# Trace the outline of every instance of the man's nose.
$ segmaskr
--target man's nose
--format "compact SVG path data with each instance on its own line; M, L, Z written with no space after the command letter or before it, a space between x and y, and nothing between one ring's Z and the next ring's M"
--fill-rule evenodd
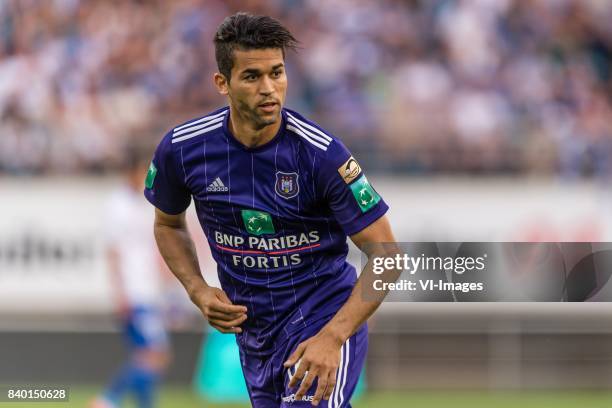
M269 95L273 93L274 92L274 88L272 80L266 76L263 76L262 79L259 90L260 94L265 95Z

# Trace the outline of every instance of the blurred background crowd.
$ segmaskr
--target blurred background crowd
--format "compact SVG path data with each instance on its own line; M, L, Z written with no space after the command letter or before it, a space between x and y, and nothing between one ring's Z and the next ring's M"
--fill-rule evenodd
M612 145L612 3L606 0L338 0L332 2L309 0L254 0L243 2L212 0L7 0L0 2L0 172L11 174L79 174L111 172L122 164L126 141L138 140L154 146L168 129L187 119L200 116L225 103L213 90L211 77L216 68L212 43L214 31L224 17L240 9L277 17L301 40L302 50L288 55L289 91L288 105L306 114L342 138L367 168L413 174L445 173L545 173L572 176L606 174Z
M130 205L146 207L128 213L107 204L116 192L125 192L120 174L137 146L154 147L168 130L187 120L205 115L227 102L213 88L214 59L213 34L224 18L240 10L270 15L282 21L302 43L297 53L287 53L288 104L343 139L390 206L389 216L399 242L498 242L511 241L612 242L612 192L608 182L612 169L612 0L0 0L0 214L0 280L0 384L71 384L71 406L83 407L108 379L124 355L114 316L116 291L107 248L120 236L139 246L146 242L132 233L139 221L129 214L153 215L139 193ZM532 405L502 397L506 406L604 407L612 401L612 309L595 295L594 301L568 304L538 303L385 303L370 326L366 397L388 390L399 393L395 400L383 396L357 406L456 406L502 406L490 400L490 390L557 390L553 400L539 399ZM182 401L191 395L190 386L232 378L219 370L232 366L214 360L237 354L209 333L201 357L203 321L177 280L168 281L160 298L171 326L173 360L166 381L181 387L161 406L186 408L203 404ZM193 210L188 215L206 280L217 286L216 270ZM461 403L463 395L438 393L446 389L484 390L482 403ZM529 268L517 268L507 279L530 293ZM578 402L563 392L569 389L598 390L583 396L604 401ZM600 277L612 299L612 285L605 264L598 261ZM413 390L433 390L440 403L420 400ZM235 393L217 390L209 396L233 398ZM114 226L127 233L103 239ZM115 210L125 223L108 221ZM357 251L348 260L357 266L361 261ZM488 177L445 177L468 174Z

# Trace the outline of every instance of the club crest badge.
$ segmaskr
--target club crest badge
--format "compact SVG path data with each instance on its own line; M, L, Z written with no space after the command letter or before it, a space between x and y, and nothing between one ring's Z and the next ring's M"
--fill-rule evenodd
M299 193L299 189L298 180L299 176L296 172L291 173L287 173L278 171L276 174L275 190L277 194L286 199L294 197Z

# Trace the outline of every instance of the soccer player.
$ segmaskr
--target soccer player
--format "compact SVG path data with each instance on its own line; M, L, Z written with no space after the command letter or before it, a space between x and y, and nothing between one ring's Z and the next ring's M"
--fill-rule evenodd
M113 192L109 200L105 222L108 259L117 312L120 318L125 337L130 348L128 359L103 392L90 406L94 408L108 408L119 407L125 396L129 393L135 396L139 408L151 408L154 404L157 385L170 359L168 338L160 310L160 300L162 296L162 275L151 230L153 217L142 198L143 175L146 171L149 158L138 148L130 148L124 178L124 183Z
M230 105L176 127L165 135L157 149L148 172L145 196L156 207L154 229L158 246L167 263L211 325L223 333L235 333L251 403L255 408L319 404L330 407L348 407L365 359L367 344L366 320L379 305L380 301L365 301L360 294L363 279L358 280L355 268L347 263L347 235L361 249L368 243L395 241L385 214L388 207L371 185L359 165L341 141L295 111L283 107L287 86L284 58L286 50L296 46L296 39L279 22L269 17L238 13L223 20L214 37L215 53L219 72L214 74L214 82L219 93L227 97ZM216 263L222 289L209 286L202 278L191 239L185 223L185 212L192 198Z

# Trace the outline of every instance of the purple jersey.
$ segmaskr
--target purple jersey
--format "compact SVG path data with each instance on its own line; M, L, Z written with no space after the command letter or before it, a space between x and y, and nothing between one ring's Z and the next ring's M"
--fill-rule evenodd
M157 149L147 175L145 194L150 202L165 213L178 214L186 210L193 196L199 220L210 245L222 287L234 304L245 305L248 309L248 317L237 339L241 349L249 354L266 355L284 343L294 333L325 324L347 300L356 281L356 269L345 261L348 252L347 235L355 234L382 216L389 208L368 181L357 162L338 139L292 110L283 109L281 127L273 139L264 145L249 149L236 139L227 128L230 111L227 107L175 128L164 137Z

